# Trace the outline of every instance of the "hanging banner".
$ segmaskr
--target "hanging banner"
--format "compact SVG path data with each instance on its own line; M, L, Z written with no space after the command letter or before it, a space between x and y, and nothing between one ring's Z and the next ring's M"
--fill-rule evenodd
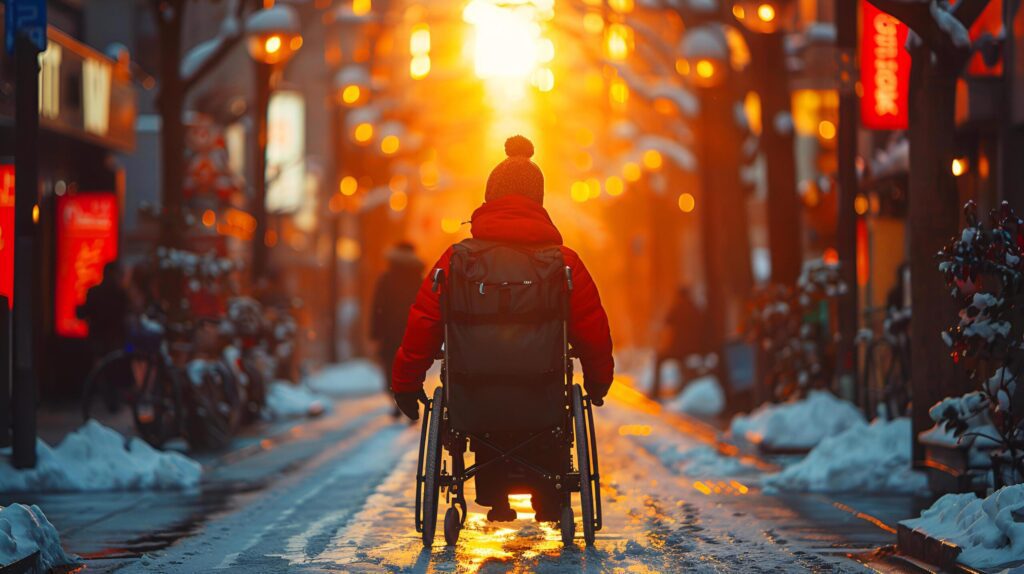
M55 323L55 331L59 336L80 338L88 335L88 325L77 317L77 308L85 302L88 290L102 281L104 265L118 257L118 206L116 194L110 193L83 193L70 197L59 197L57 203L57 241Z
M8 297L9 307L13 307L14 246L14 227L15 169L13 165L7 164L0 164L0 296Z
M908 128L908 104L909 78L911 59L905 48L909 28L896 18L878 9L868 2L862 0L860 57L862 94L861 101L861 111L862 123L866 128L880 130L898 130Z

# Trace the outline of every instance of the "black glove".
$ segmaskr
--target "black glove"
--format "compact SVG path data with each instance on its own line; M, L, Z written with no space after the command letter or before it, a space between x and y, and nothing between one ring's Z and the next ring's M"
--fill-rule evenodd
M595 406L603 406L605 397L609 391L611 384L604 385L596 386L598 385L591 386L586 389L591 402Z
M419 402L426 404L428 399L423 389L412 392L395 393L394 397L397 405L401 412L412 420L418 420L419 416Z

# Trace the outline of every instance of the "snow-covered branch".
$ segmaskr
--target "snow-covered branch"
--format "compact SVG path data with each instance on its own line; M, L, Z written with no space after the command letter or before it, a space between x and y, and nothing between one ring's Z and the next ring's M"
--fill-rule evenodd
M954 62L965 61L971 50L971 46L968 29L977 19L990 0L961 0L950 9L947 3L936 0L869 0L872 4L907 24L926 46L937 54Z
M203 77L215 68L239 41L244 34L244 27L242 17L244 9L244 3L240 0L228 0L225 17L221 24L217 36L199 44L190 50L182 59L180 69L181 78L186 92L192 87Z

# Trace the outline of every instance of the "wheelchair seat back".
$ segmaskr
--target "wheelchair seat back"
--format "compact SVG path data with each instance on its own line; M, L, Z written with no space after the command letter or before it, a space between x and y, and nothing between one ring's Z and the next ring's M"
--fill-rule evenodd
M565 322L568 293L565 282L565 267L560 248L516 245L470 239L455 245L450 262L445 304L446 324L448 411L453 428L473 432L533 430L557 426L566 420L567 399L565 380Z

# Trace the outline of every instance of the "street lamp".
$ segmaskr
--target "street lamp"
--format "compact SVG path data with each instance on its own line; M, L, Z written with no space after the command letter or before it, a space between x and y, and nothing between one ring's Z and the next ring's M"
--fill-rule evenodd
M788 0L741 0L733 4L732 12L735 18L749 30L759 33L773 33L778 31L792 18L792 3Z
M724 32L720 26L714 25L707 25L687 31L679 45L679 52L680 58L677 62L677 71L687 79L694 86L700 88L713 88L723 84L729 72L729 46Z
M698 198L688 196L679 198L679 209L685 213L693 211L699 198L701 205L700 228L710 343L719 352L728 332L727 326L735 323L742 300L747 296L752 282L746 214L746 199L737 163L742 141L735 115L737 101L730 63L731 52L724 27L716 22L688 29L677 48L677 69L696 90L701 105L696 127L699 133L697 150L702 192Z
M257 11L248 17L246 24L248 50L255 63L255 90L254 121L257 149L254 165L253 196L252 210L256 225L252 247L252 277L255 282L264 275L267 259L266 167L267 131L267 118L272 78L273 66L286 63L302 45L301 27L297 13L291 6L280 4Z

